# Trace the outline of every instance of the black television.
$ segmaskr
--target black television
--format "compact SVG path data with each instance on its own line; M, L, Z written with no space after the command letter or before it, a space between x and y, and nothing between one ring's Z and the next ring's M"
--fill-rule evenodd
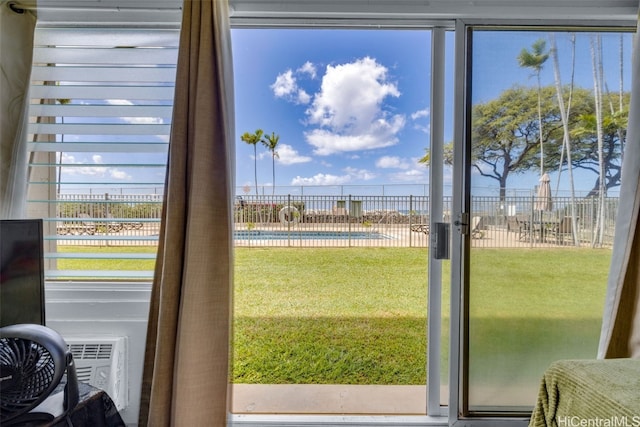
M43 219L2 219L0 223L0 327L21 323L27 323L45 325L44 264L43 237Z

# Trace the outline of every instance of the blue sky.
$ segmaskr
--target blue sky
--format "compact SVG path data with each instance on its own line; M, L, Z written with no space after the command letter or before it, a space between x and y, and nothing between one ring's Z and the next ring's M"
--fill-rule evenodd
M428 168L417 162L429 146L431 32L423 30L232 29L236 123L236 185L240 194L245 186L247 193L254 194L254 148L240 140L241 134L259 129L280 135L275 182L279 194L295 193L302 186L358 186L348 190L354 194L367 187L377 195L381 185L403 187L415 194L424 190L429 182ZM487 102L515 84L536 87L536 80L530 70L519 67L516 59L521 50L548 33L477 31L474 35L473 102ZM63 182L68 183L63 190L73 192L82 185L95 186L95 182L111 182L110 187L155 187L158 192L164 181L164 167L137 167L141 164L164 164L166 153L140 153L128 155L124 162L121 153L63 153ZM609 90L616 91L619 84L619 35L604 33L604 66ZM446 73L445 142L453 138L453 36L450 32L447 39ZM589 34L579 34L577 47L576 85L593 88ZM270 194L273 183L271 154L259 145L257 159L258 185L265 194ZM562 80L569 81L571 59L568 34L557 34ZM529 192L538 184L538 170L527 174L509 177L508 190ZM497 182L474 174L471 181L477 195L498 195ZM117 123L169 125L172 117L115 117ZM128 140L129 136L66 134L65 142ZM102 103L113 105L134 105L140 101L126 99L92 100L73 99L71 104ZM593 173L577 174L577 190L585 193L592 187L596 177ZM549 171L553 188L560 188L558 195L568 195L567 173L560 180L556 171ZM100 117L64 117L65 123L103 123L107 119ZM542 84L553 84L553 67L550 59L542 69ZM167 142L168 136L136 136L137 142ZM626 34L624 43L625 63L630 63L631 34ZM630 73L628 65L624 73L625 89L630 86ZM445 184L451 184L451 170L445 170Z
M422 155L428 143L429 107L429 33L424 31L389 32L385 31L287 30L233 30L237 140L242 133L260 128L269 133L274 132L280 136L276 169L276 185L378 184L425 182L427 169L416 165L417 158ZM237 148L237 186L253 184L253 147L239 141ZM258 185L272 185L271 157L265 149L259 147L258 172Z
M261 128L268 133L274 132L280 136L276 166L276 186L337 185L428 184L428 169L417 162L429 145L430 95L430 31L404 30L295 30L233 29L232 34L236 98L237 186L249 186L254 193L253 147L240 140L240 134ZM482 32L475 35L473 102L488 101L515 84L536 86L532 71L518 67L516 58L523 47L529 48L537 38L546 37L546 33L510 32L508 38L495 32ZM584 33L578 37L576 83L581 86L593 88L589 37ZM606 80L610 90L618 89L618 35L604 35ZM261 145L258 149L258 185L270 187L272 183L271 154ZM570 71L570 52L567 35L557 35L562 80L568 82ZM509 183L511 189L530 189L538 182L537 172L533 172L527 176L514 176ZM451 79L447 80L446 141L452 138L451 114L453 109ZM475 176L472 181L475 186L498 192L494 181ZM543 84L553 84L553 67L550 59L541 71ZM579 176L578 186L585 191L592 186L595 175ZM626 61L630 60L630 36L626 37L624 46ZM452 55L447 54L447 72L453 72ZM625 87L630 85L629 71L625 70ZM450 36L448 50L452 52L453 40Z

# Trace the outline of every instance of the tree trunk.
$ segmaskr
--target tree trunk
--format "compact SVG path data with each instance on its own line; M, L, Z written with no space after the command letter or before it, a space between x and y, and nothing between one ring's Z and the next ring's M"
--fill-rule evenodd
M604 153L602 105L602 87L603 77L601 43L600 35L591 37L591 50L593 71L594 87L594 93L598 150L599 174L599 179L597 213L596 230L592 244L593 247L597 247L602 246L604 229L604 205L606 193L604 170Z
M578 234L577 220L575 204L575 193L571 152L570 133L568 123L568 118L570 113L573 85L573 69L575 69L575 35L573 39L573 48L574 58L573 63L571 91L569 95L569 101L565 111L564 99L560 73L555 35L550 33L551 50L554 66L554 76L557 96L560 113L563 126L563 150L566 150L567 160L567 165L570 183L570 192L571 202L570 204L574 244L576 247L580 245ZM562 167L562 159L561 157L560 170ZM558 184L560 179L559 173Z

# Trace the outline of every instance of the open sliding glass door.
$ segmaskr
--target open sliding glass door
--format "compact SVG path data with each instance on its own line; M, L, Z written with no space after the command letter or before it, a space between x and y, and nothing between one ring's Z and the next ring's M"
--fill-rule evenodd
M626 29L572 23L572 27L507 26L484 22L477 24L459 21L456 25L456 63L453 208L451 222L451 282L450 425L527 426L545 368L554 360L595 358L611 248L603 237L612 229L615 209L613 198L587 196L598 176L579 167L587 147L596 147L598 138L584 119L599 114L614 118L618 109L623 115L628 102L631 36ZM604 127L604 140L611 143L609 154L618 159L605 166L617 170L623 145L624 132ZM606 107L597 113L598 88L617 88L606 92ZM539 189L550 179L554 192L548 204ZM497 183L490 185L492 173Z

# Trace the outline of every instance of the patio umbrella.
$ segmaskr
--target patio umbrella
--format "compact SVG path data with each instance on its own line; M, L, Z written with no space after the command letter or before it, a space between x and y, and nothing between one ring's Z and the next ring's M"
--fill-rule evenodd
M553 203L552 199L551 190L550 179L547 173L544 173L540 179L540 184L536 196L536 200L534 205L534 209L538 211L551 211L553 208Z

